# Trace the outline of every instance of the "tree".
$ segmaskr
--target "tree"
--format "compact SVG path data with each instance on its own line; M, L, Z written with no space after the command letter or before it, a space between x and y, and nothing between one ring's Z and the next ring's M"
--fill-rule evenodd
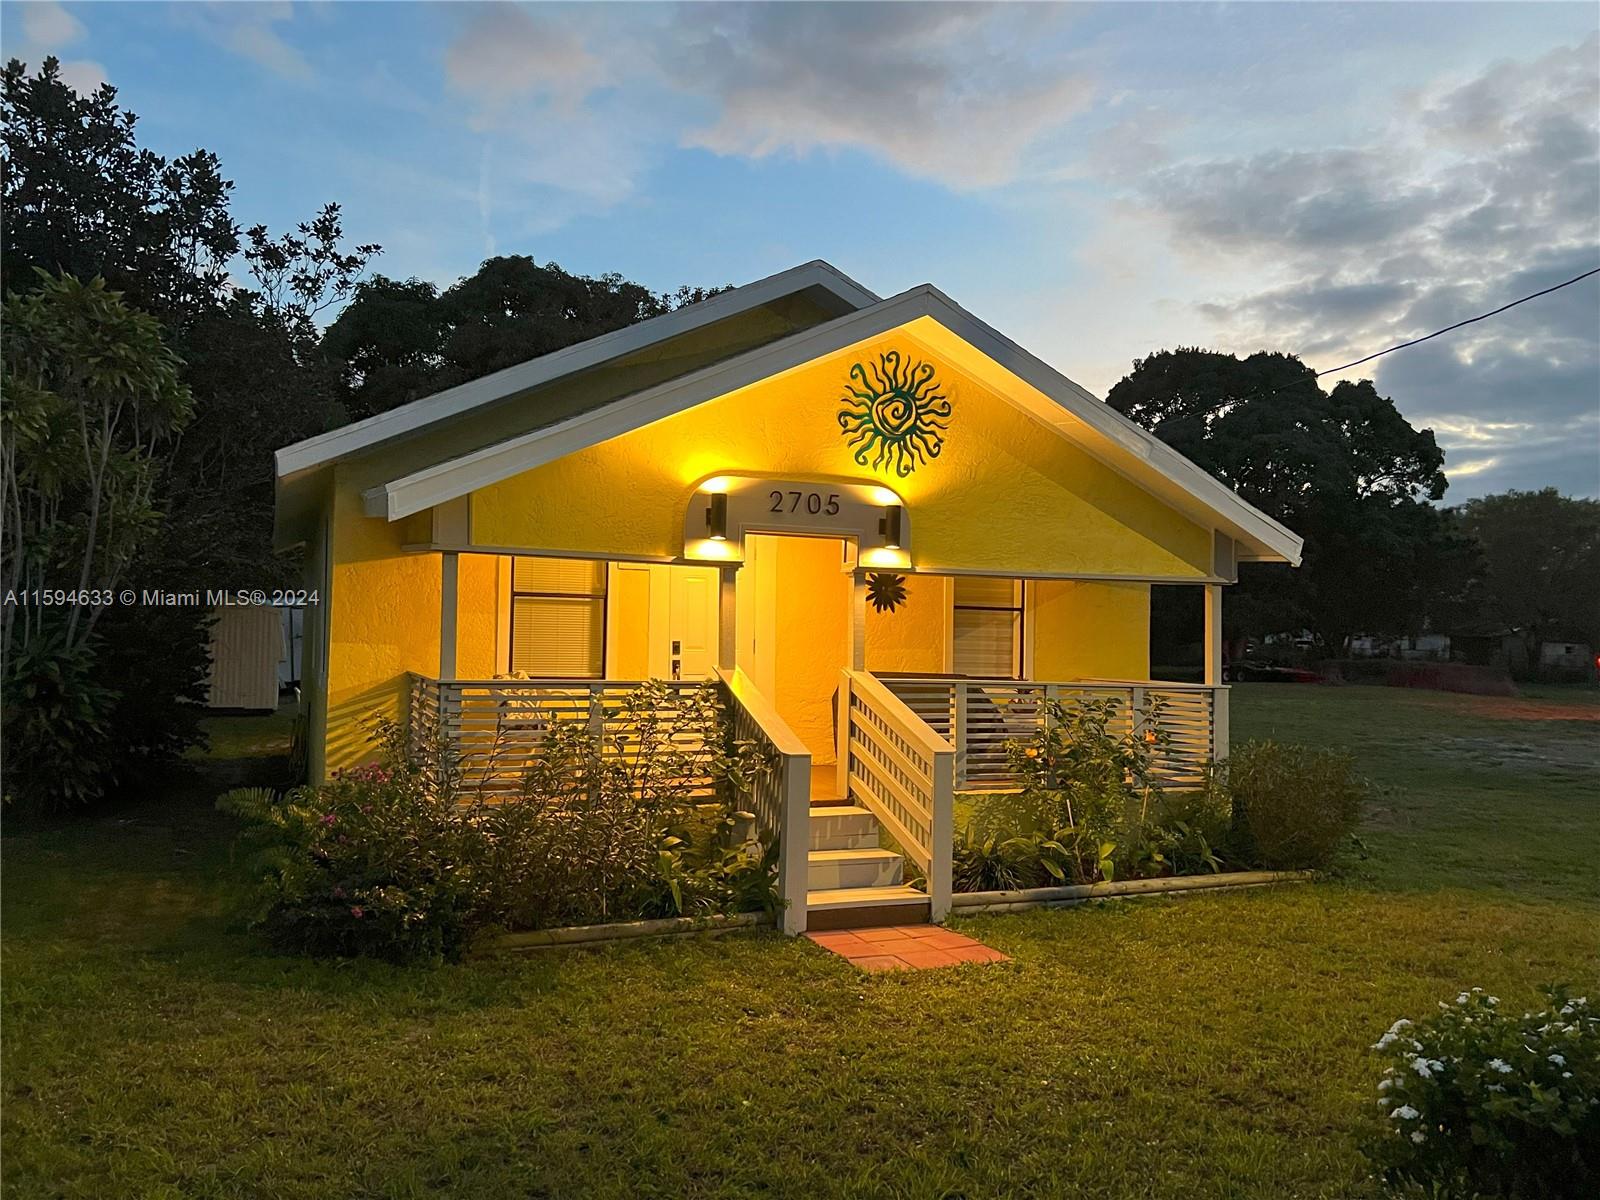
M1537 491L1511 491L1470 500L1453 510L1462 530L1480 544L1486 568L1473 597L1481 617L1522 632L1533 662L1537 662L1539 642L1579 636L1591 646L1600 645L1600 500L1565 497L1552 487Z
M53 585L72 592L116 588L160 519L154 496L159 473L158 448L174 439L192 414L191 393L179 380L181 363L165 344L156 319L129 307L98 278L86 284L69 276L46 280L38 291L9 299L4 308L3 349L7 402L0 412L0 512L0 578L6 593L38 591ZM89 637L105 604L78 599L60 609L63 643L70 649ZM4 645L8 652L42 632L41 608L8 602L4 609Z
M681 287L674 293L656 293L617 274L589 277L570 274L553 262L541 266L528 256L501 256L484 261L477 272L440 293L431 283L415 279L400 281L379 275L356 286L353 298L327 330L322 346L343 365L351 416L363 417L698 301L724 290Z
M119 292L128 340L103 330L104 358L79 361L74 350L49 358L56 375L31 385L21 342L8 344L6 392L7 515L7 574L71 590L83 579L102 590L115 581L162 590L268 587L292 577L296 566L271 548L274 449L344 422L338 370L321 352L315 316L349 294L377 246L344 249L339 208L330 204L289 233L274 237L261 225L242 232L229 213L232 190L215 156L200 150L170 161L135 144L136 117L120 108L110 86L83 97L63 82L53 58L34 75L13 59L0 80L0 206L0 259L7 295L23 304L64 274L90 279L82 299ZM64 620L34 624L39 614L6 609L7 780L29 778L21 747L38 747L38 779L58 777L39 803L84 803L199 740L198 717L208 658L206 609L119 606L66 613ZM74 370L92 363L111 370L151 328L158 319L178 381L193 401L183 430L151 441L125 405L95 446L110 446L98 485L61 474L74 464L55 460L74 446L51 423L70 410ZM115 501L96 512L81 503L98 496ZM252 280L254 288L236 285L231 270ZM30 385L56 397L36 403ZM9 640L16 621L25 642Z
M1443 455L1430 430L1415 430L1370 381L1342 382L1326 393L1311 370L1292 355L1262 352L1245 359L1195 348L1159 352L1135 363L1133 371L1112 389L1107 402L1229 485L1248 501L1306 538L1304 561L1298 570L1246 563L1224 614L1234 635L1310 628L1328 654L1339 654L1347 637L1358 632L1416 631L1430 611L1463 589L1472 569L1472 549L1431 504L1444 494Z
M194 420L164 456L159 490L166 498L166 536L148 538L146 574L161 573L189 587L270 587L292 576L296 565L275 555L271 545L273 490L272 455L277 448L344 423L338 369L321 353L315 316L349 296L377 245L344 249L340 210L332 203L292 231L275 237L261 224L242 231L228 212L233 188L215 156L201 149L171 161L135 144L136 117L117 106L115 89L104 85L85 98L61 80L56 60L47 58L35 77L16 59L5 66L0 109L5 122L0 187L7 216L0 253L8 291L28 290L39 278L34 269L104 278L126 301L160 319L194 396ZM228 269L241 260L254 289L233 284Z
M97 626L128 571L158 526L159 451L176 437L191 414L191 395L179 378L181 363L165 344L156 319L129 306L99 278L86 284L69 277L45 280L37 291L10 298L4 306L3 357L6 403L0 411L0 574L4 589L3 729L7 752L5 798L35 810L81 804L95 799L137 762L179 749L193 729L193 714L168 713L153 722L146 713L151 701L173 705L197 697L204 661L181 645L158 645L154 652L168 664L170 694L158 697L131 690L157 681L105 670L127 638L113 638L109 661ZM141 632L158 640L168 621L145 622Z

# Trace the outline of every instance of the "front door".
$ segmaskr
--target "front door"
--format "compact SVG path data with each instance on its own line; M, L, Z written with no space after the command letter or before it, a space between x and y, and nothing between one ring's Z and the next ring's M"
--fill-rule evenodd
M668 679L704 679L714 676L718 650L719 571L713 567L672 566L665 568L670 578L670 592L668 626Z
M784 535L746 534L745 562L738 575L737 661L812 754L816 765L836 760L833 725L833 705L842 669L849 663L851 577L845 570L845 542L838 538Z

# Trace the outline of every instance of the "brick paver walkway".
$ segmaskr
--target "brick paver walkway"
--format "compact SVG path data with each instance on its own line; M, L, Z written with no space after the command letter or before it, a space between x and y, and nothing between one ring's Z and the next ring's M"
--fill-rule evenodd
M1010 961L1007 956L965 935L933 925L913 925L806 933L807 937L820 946L845 958L861 969L872 972L930 968L964 963Z

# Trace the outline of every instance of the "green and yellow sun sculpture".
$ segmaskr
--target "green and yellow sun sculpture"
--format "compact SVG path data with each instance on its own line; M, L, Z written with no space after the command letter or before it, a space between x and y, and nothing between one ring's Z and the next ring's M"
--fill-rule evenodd
M881 353L876 364L856 363L851 367L838 419L856 463L876 469L887 467L900 477L908 476L920 465L939 456L951 411L951 401L941 392L932 363L911 359L892 349Z

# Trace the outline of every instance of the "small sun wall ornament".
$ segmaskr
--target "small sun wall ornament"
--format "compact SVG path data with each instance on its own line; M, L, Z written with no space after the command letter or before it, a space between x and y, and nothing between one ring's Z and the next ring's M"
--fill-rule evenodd
M875 364L856 363L850 368L838 420L856 463L876 469L888 469L900 477L908 476L920 465L939 456L951 413L951 402L941 390L933 364L904 356L893 348L880 354Z
M882 613L893 612L907 600L907 592L904 575L887 572L871 572L866 576L867 596L875 611Z

